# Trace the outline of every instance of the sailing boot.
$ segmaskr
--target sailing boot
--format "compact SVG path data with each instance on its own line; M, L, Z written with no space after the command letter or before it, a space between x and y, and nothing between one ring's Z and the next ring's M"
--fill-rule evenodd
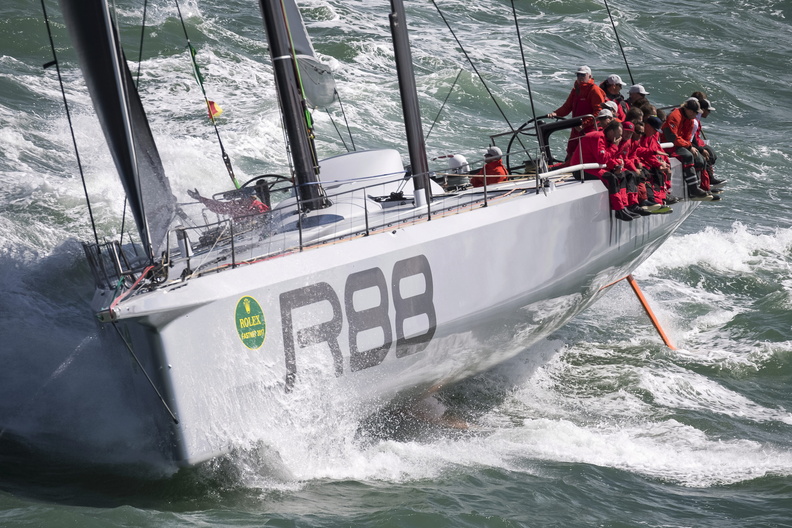
M711 200L711 195L701 188L699 178L697 174L693 162L687 163L683 162L682 170L683 174L683 178L686 185L688 198L689 200L698 201L704 201ZM686 149L678 149L682 151Z
M695 201L708 201L712 200L712 195L703 190L697 185L687 185L688 197L689 199Z
M628 206L627 210L632 213L641 216L647 216L651 214L648 210L643 208L637 204L633 204L635 205Z
M614 211L614 215L617 219L625 221L632 221L635 217L629 213L626 209L620 209L622 210L618 210Z
M714 176L710 178L710 185L711 187L723 185L727 183L727 180L723 179L719 179Z

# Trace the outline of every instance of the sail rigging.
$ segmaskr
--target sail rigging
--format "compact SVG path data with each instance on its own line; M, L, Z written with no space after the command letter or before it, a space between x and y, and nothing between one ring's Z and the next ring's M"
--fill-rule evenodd
M60 0L60 5L73 42L79 56L81 68L98 117L124 189L143 245L148 255L152 259L164 249L168 229L176 212L176 201L173 196L140 99L118 39L118 34L104 0Z

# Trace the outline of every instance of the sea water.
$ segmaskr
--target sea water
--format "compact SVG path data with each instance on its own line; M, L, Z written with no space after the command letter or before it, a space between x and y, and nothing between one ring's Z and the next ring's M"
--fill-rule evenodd
M546 362L537 368L523 357L439 393L417 413L390 410L363 421L339 399L287 405L270 439L196 469L153 473L123 465L123 450L155 449L148 424L112 371L134 368L129 358L109 355L102 348L88 308L93 284L78 243L93 237L56 73L41 66L53 59L40 3L6 0L0 8L0 526L792 526L792 213L789 177L792 86L792 5L782 0L736 0L609 3L629 67L628 72L604 4L594 0L515 2L526 61L523 69L510 1L442 0L437 2L484 81L477 76L431 3L407 1L419 95L430 156L482 153L493 133L517 127L533 115L524 73L527 69L536 113L548 113L564 102L578 65L589 64L599 82L612 72L643 85L658 106L678 105L695 90L705 90L716 109L703 124L719 155L716 176L730 180L720 202L704 204L635 275L677 349L664 347L627 285L619 284L593 307L539 345ZM240 179L286 170L283 137L261 22L256 2L193 0L179 5L206 80L207 96L224 108L218 130ZM358 149L404 144L385 1L310 0L300 3L318 54L333 68L344 107L314 112L320 156L343 152L351 134ZM185 50L184 34L173 1L150 1L138 83L167 172L180 200L194 187L209 195L230 185ZM124 200L55 2L46 2L95 223L101 236L118 236ZM136 77L143 5L126 0L115 3L126 53ZM445 414L471 425L463 431L431 424L414 416Z

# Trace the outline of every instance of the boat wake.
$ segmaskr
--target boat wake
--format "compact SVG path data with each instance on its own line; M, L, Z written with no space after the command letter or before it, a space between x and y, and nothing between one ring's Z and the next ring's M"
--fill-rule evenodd
M433 399L434 411L464 418L471 428L460 430L425 421L402 409L383 412L361 422L350 414L338 413L265 444L237 452L210 463L212 468L244 487L268 490L303 488L317 481L344 481L404 483L441 478L462 469L480 468L542 476L560 464L581 464L628 472L645 478L691 487L725 486L763 477L792 475L792 455L774 439L760 441L748 432L744 438L720 437L712 421L718 418L742 422L742 429L758 428L791 430L790 413L764 406L701 377L668 364L664 380L655 375L665 354L658 345L633 366L625 355L637 352L601 349L593 345L568 346L553 342L563 350L546 365L537 370L518 359L439 393ZM503 384L509 378L519 385Z

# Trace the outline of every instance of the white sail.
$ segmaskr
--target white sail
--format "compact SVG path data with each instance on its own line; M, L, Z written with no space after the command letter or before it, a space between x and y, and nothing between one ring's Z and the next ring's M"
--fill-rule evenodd
M305 98L310 106L323 108L331 104L335 97L335 81L328 66L322 63L317 57L298 7L295 0L283 0L290 33L299 68L301 82Z

